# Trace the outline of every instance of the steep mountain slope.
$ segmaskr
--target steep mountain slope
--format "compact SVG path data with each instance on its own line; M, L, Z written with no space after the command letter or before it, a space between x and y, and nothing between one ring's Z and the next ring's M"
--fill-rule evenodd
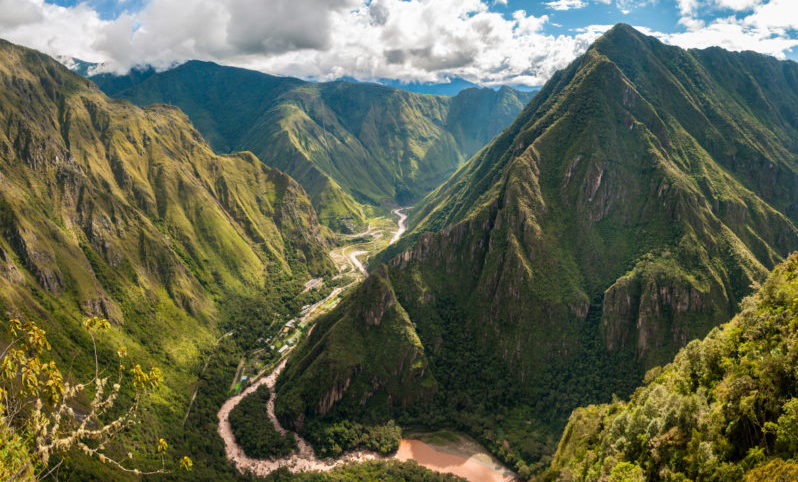
M795 480L798 467L793 461L798 451L798 408L796 366L798 334L795 321L798 316L798 258L794 255L777 267L757 293L743 302L740 313L731 322L713 330L705 339L692 341L677 354L673 362L646 374L647 383L636 390L628 403L620 402L577 409L571 416L546 479L573 480L606 480L609 475L634 475L620 480L742 480L744 474L750 480Z
M250 150L266 163L290 174L304 186L324 223L336 229L351 229L363 223L366 210L388 200L401 204L413 202L435 188L463 162L489 141L514 119L532 95L505 87L497 90L469 88L452 98L417 94L377 85L346 82L312 83L204 62L192 61L168 71L152 75L137 72L126 77L100 76L92 78L111 95L128 99L139 105L164 102L182 108L218 152L240 149ZM134 86L119 90L127 81Z
M396 248L393 259L376 273L385 289L360 290L358 303L344 304L329 316L326 330L316 330L282 373L277 407L287 423L298 425L307 417L353 417L378 420L408 412L412 422L456 425L480 438L507 459L533 461L553 448L555 435L574 406L629 392L647 368L669 360L678 348L730 317L749 288L798 245L793 191L798 181L798 103L798 65L751 54L736 54L718 50L690 52L663 44L621 24L607 33L570 66L553 77L513 124L423 202L412 214L412 231ZM375 331L365 314L388 308L405 314L421 344L412 350L385 351L378 342L352 347L360 339L339 334ZM363 355L328 364L328 353L344 349ZM417 380L416 387L396 389L389 377Z
M161 367L165 377L142 431L176 436L196 379L197 360L220 336L216 301L234 294L263 293L293 281L300 284L310 277L332 272L333 266L326 253L327 240L304 190L286 174L266 166L250 153L216 156L178 108L160 105L141 109L126 102L109 99L92 84L45 55L0 40L0 226L0 313L5 317L23 313L45 328L56 359L68 362L73 374L83 381L93 363L90 340L80 324L84 315L106 316L115 326L110 337L101 339L98 355L102 364L114 363L116 350L122 344L143 365Z

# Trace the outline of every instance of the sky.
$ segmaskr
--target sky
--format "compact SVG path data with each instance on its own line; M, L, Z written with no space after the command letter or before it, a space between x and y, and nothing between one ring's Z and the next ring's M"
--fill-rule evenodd
M362 80L392 79L404 82L443 82L458 77L487 87L502 84L538 86L586 50L595 39L615 23L626 23L665 42L687 48L718 46L731 50L753 50L782 59L798 60L798 0L307 0L0 0L0 38L40 50L66 62L72 57L99 64L99 71L122 73L137 65L151 65L161 70L192 59L208 60L270 73L316 80L329 80L346 77Z

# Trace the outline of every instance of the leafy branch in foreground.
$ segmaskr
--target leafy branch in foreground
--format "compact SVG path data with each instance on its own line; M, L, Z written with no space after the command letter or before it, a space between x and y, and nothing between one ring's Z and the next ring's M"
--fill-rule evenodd
M108 320L97 317L87 318L82 324L91 337L95 364L94 377L87 383L71 383L65 380L55 361L42 361L42 355L51 349L44 330L28 319L10 319L8 330L10 342L0 354L0 442L9 449L0 452L0 479L43 478L51 472L42 473L51 465L52 455L64 455L71 450L76 449L122 471L142 475L167 473L166 454L169 446L164 439L159 439L156 449L161 459L160 467L147 470L128 466L107 451L114 437L138 422L138 411L142 400L164 380L158 367L152 367L147 371L130 359L124 346L117 351L119 362L115 374L107 376L98 363L95 332L111 328ZM192 460L184 456L179 462L180 469L191 470ZM123 407L119 395L132 393L130 403ZM88 405L79 401L89 399Z

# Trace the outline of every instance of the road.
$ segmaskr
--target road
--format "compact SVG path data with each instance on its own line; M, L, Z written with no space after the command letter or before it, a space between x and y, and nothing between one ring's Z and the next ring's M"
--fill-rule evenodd
M363 275L367 275L368 273L365 266L363 264L358 258L358 256L368 253L368 251L362 250L353 250L348 250L345 255L348 257L354 267L355 266Z

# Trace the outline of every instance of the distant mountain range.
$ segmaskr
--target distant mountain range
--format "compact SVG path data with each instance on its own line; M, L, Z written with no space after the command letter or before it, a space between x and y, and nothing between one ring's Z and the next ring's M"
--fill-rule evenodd
M110 96L127 99L138 105L165 103L180 107L217 151L250 150L269 165L283 170L298 180L309 193L323 223L337 230L351 231L363 226L367 215L384 203L403 205L413 203L436 187L466 160L511 122L533 94L504 87L497 90L469 88L452 97L429 96L367 83L338 82L315 83L199 61L192 61L158 74L151 69L135 70L124 76L98 75L91 79Z
M105 84L109 94L113 94L139 83L145 78L155 73L155 69L149 66L135 66L126 74L122 75L105 73L96 75L92 73L100 64L85 61L80 59L68 57L57 58L62 63L75 72L83 76L93 76L100 79L98 83ZM459 77L452 77L442 82L406 82L401 80L384 78L373 81L362 81L353 77L345 76L335 80L339 81L376 84L417 93L444 96L455 96L463 90L470 88L481 88L482 86ZM540 86L513 85L506 85L522 92L535 92L540 90ZM112 79L117 79L120 83L114 87ZM495 89L502 87L498 85Z
M373 83L416 93L444 96L455 96L465 89L474 88L479 88L482 86L458 77L453 77L447 82L405 82L394 79L380 79L377 81L363 83ZM537 86L508 85L510 87L520 91L529 92L535 92L541 89ZM339 81L361 82L354 78L350 77L341 77Z
M685 51L621 25L610 30L567 68L557 73L524 109L515 122L412 210L408 235L381 257L387 264L377 266L356 293L318 323L307 343L298 347L278 381L277 413L285 423L300 430L308 424L350 418L373 423L393 418L426 426L455 426L480 439L511 463L533 464L551 452L572 408L630 394L649 367L669 361L679 348L733 316L745 294L798 245L798 65L749 52L733 53L717 48Z

